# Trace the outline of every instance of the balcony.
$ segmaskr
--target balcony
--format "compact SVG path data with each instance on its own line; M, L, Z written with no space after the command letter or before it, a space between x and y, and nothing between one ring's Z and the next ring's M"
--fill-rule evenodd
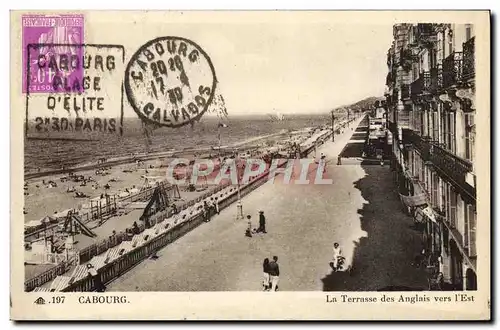
M401 87L401 98L402 100L406 100L410 99L410 85L408 84L402 84Z
M463 45L463 59L462 78L466 81L472 79L474 79L475 75L475 39L474 37L466 41Z
M424 48L432 47L433 43L437 41L437 35L435 27L435 24L428 23L426 24L417 24L413 31L414 35L414 42L415 46L418 46Z
M428 72L424 72L420 73L419 78L413 82L412 81L411 88L411 97L416 98L421 95L426 94L433 94L436 92L438 84L438 69L436 68Z
M410 116L411 106L405 106L404 109L397 111L397 115L396 119L398 127L404 129L409 129L410 127Z
M472 171L472 165L471 163L456 156L436 144L433 144L431 149L430 156L431 161L442 177L454 186L460 191L462 196L468 196L471 200L475 201L476 197L476 190L466 182L466 177L467 173Z
M463 52L452 52L448 57L443 60L442 67L442 88L446 89L452 87L456 86L460 83L462 79L463 69Z
M429 161L430 159L431 145L431 138L426 136L427 137L422 137L413 131L410 136L410 142L419 153L423 161Z
M436 72L436 89L438 90L442 89L443 83L443 73L442 66L440 63L436 69L435 68Z
M391 121L389 121L388 130L389 128L389 130L392 134L397 136L398 132L397 131L397 126L395 122Z

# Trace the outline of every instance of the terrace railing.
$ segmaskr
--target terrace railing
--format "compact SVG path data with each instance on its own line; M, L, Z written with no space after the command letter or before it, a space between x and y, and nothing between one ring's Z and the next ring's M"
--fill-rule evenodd
M442 177L446 178L448 182L449 182L460 191L463 196L467 196L471 201L476 199L476 190L466 182L466 177L467 173L472 171L472 163L469 162L455 155L447 150L436 144L433 144L431 150L430 159L434 166L440 173Z
M463 69L463 52L452 52L448 57L443 60L442 67L442 87L445 89L456 86L460 83L462 79Z
M463 45L463 68L462 77L465 81L475 78L475 36L465 42Z

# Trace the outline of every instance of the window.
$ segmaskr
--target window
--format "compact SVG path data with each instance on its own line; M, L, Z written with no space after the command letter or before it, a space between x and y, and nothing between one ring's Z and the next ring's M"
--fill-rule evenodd
M452 228L456 228L457 220L457 195L456 193L451 186L449 187L450 193L450 215L449 222L450 220L450 225Z
M430 110L430 109L427 105L426 114L426 136L430 137L432 134L433 124L431 119L432 113Z
M433 129L432 140L434 141L438 141L439 139L439 127L438 123L439 119L439 115L438 112L434 111L432 112L433 120Z
M444 39L443 36L442 32L439 32L437 38L438 39L437 46L437 61L440 62L442 61L444 57L443 54L443 45L442 40Z
M432 204L434 208L438 208L440 206L438 205L439 199L438 191L439 183L438 176L434 171L432 174Z
M448 54L452 54L453 50L453 36L454 38L453 30L449 29L448 32L448 42L447 40L448 46Z
M477 252L476 251L476 220L477 218L476 209L474 205L468 204L466 209L467 209L468 216L469 232L468 236L469 242L468 246L469 250L469 256L476 256Z
M437 53L435 49L431 49L430 52L429 56L430 58L430 68L436 68L437 66Z
M456 113L452 112L450 114L450 148L451 152L455 154L456 152L456 121L455 114Z
M474 150L475 146L474 139L475 141L474 114L472 113L468 113L464 115L465 121L465 158L473 163L474 159Z
M471 24L466 24L465 27L466 41L470 39L471 39L472 35L472 28Z
M419 132L421 136L424 136L425 134L424 127L423 122L424 124L424 115L423 111L420 111L420 115Z
M451 113L447 112L445 114L446 121L445 132L445 145L446 149L450 150L451 148L451 140L450 131L451 131L450 127L451 123L450 118L450 114Z
M444 204L445 218L448 223L450 222L450 198L449 194L450 194L449 184L445 183L444 184L444 195L443 193Z
M443 110L441 105L440 118L441 130L441 134L439 139L439 143L445 144L446 142L446 122L446 118Z
M440 186L440 191L441 201L440 208L441 212L445 212L446 215L446 200L447 202L446 195L446 191L447 187L444 181L440 178L438 178Z
M469 215L468 204L464 204L464 232L464 248L467 250L469 246L469 218L468 220Z

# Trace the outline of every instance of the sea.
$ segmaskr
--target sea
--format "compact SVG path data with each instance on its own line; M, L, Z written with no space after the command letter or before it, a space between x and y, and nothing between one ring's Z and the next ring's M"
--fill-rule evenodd
M63 166L77 166L93 162L102 157L109 159L139 153L149 153L207 147L218 147L218 126L221 121L228 126L220 128L221 140L221 146L231 145L258 137L276 133L326 125L330 124L330 118L328 114L285 115L284 119L280 120L267 115L230 116L221 120L216 117L209 117L203 118L198 122L178 128L170 128L162 127L154 129L148 128L137 118L125 118L123 136L92 141L50 140L41 140L25 139L25 160L24 169L25 173L48 170L59 169Z

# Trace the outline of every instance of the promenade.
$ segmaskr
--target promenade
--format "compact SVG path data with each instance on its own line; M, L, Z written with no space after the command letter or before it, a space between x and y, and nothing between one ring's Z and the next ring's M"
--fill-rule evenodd
M261 289L262 262L265 257L278 256L281 270L280 289L286 291L376 290L390 286L405 286L419 291L427 286L425 274L412 266L413 257L419 251L420 238L418 233L411 228L412 220L400 211L401 206L393 187L390 169L379 165L363 165L359 162L348 162L352 165L336 165L337 157L349 142L361 119L357 119L343 134L319 147L316 154L324 153L327 158L327 167L324 178L334 180L332 185L287 185L276 180L273 185L269 182L243 198L243 212L252 216L254 227L258 222L258 210L264 210L267 221L267 234L257 234L250 238L244 236L247 221L236 221L236 205L224 210L209 223L203 225L159 251L157 259L148 259L110 284L108 291L252 291ZM344 273L332 273L330 265L333 242L339 242L347 259L355 267L351 277Z

